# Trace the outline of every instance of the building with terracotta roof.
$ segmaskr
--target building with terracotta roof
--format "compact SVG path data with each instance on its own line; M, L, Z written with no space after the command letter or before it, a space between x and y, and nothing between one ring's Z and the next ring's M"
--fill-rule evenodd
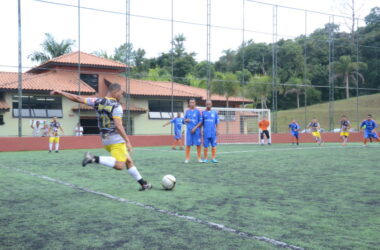
M85 105L78 105L58 96L50 96L49 92L54 89L87 96L96 96L101 97L106 95L109 84L118 82L124 89L129 91L131 99L129 105L123 104L123 109L130 114L130 130L132 134L170 134L170 129L161 127L164 122L172 117L171 108L171 102L173 98L173 111L183 113L187 106L188 98L196 98L198 105L203 105L207 97L207 90L177 83L130 79L128 79L122 75L128 65L82 52L73 52L50 60L31 69L22 75L23 93L22 98L23 102L21 115L23 135L28 136L32 135L31 122L38 120L47 123L55 115L61 123L66 135L73 135L76 124L80 121L84 129L84 134L93 134L98 132L95 112ZM18 129L18 74L10 72L0 72L0 136L16 136ZM236 97L229 98L230 106L239 106L245 103L252 103L252 101L244 98ZM225 97L212 94L211 98L216 106L226 106ZM80 71L77 69L80 64Z

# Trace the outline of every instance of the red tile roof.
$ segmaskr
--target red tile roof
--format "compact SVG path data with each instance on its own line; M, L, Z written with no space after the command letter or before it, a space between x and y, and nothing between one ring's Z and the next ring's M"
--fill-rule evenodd
M129 110L133 112L140 112L145 113L147 110L143 108L135 106L129 106ZM92 111L93 109L93 108L89 106L84 104L80 104L80 110ZM72 109L73 111L77 111L78 109L78 105L75 105ZM123 110L127 110L126 105L124 104L122 104Z
M8 104L4 101L0 101L0 110L9 110L10 108Z
M23 90L35 90L43 91L58 90L72 92L78 92L78 82L75 73L70 74L66 73L62 73L51 71L50 72L38 74L34 74L24 73L23 76L22 86ZM18 74L11 72L0 72L0 89L11 90L16 90L18 87ZM84 94L94 94L95 90L86 84L85 82L81 81L81 92Z
M80 63L82 67L86 67L107 68L122 70L125 70L126 64L116 61L104 58L83 52L80 52ZM47 61L36 67L35 67L28 71L28 73L32 73L51 68L52 65L59 65L78 66L78 51L60 56Z

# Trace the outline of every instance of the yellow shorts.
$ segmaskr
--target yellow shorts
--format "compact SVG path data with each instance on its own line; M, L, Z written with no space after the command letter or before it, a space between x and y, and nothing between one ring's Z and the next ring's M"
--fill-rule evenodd
M316 137L321 138L321 136L320 132L312 132L312 136Z
M49 143L59 143L60 139L59 137L50 137L49 139Z
M111 156L115 158L117 160L115 161L126 162L128 158L128 153L127 148L125 143L116 143L118 144L113 144L105 146L104 147L109 153L110 151Z
M350 133L348 132L342 132L341 131L340 136L344 136L348 137Z

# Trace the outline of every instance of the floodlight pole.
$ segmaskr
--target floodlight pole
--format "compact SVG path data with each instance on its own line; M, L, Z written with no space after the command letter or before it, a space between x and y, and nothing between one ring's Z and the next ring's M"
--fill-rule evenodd
M77 11L78 9L78 14L77 12L78 17L78 21L77 25L78 31L77 37L78 35L78 73L77 71L78 77L78 95L81 95L81 77L80 79L81 71L81 55L80 57L81 49L81 25L80 21L81 19L81 15L80 8L81 10L80 3L81 5L80 0L78 0L77 7L78 5ZM81 113L81 107L79 102L78 104L78 123L80 123Z
M22 138L22 46L21 27L21 0L18 0L18 136Z

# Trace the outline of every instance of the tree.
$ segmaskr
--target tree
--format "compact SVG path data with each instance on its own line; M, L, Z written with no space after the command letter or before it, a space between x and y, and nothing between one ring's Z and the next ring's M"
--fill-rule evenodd
M71 52L72 51L71 47L75 44L75 41L70 39L63 40L60 42L56 41L53 36L49 33L45 33L45 40L41 43L42 51L35 51L27 57L34 61L41 63L42 63L51 59Z
M142 79L146 80L157 81L171 81L171 75L167 70L157 67L156 68L152 68L148 70L147 76L143 77Z
M310 82L308 81L304 82L303 79L302 79L298 77L291 77L288 81L287 83L292 85L288 86L286 86L286 90L284 92L284 96L286 96L289 94L296 94L297 108L300 108L300 95L305 93L305 87L301 85L309 84Z
M346 93L346 98L349 98L350 94L349 95L349 90L350 78L354 81L359 81L359 79L356 79L356 76L361 79L363 84L365 81L364 76L360 73L358 71L363 69L367 69L367 64L366 64L362 62L352 62L351 57L349 56L341 56L338 61L332 62L332 66L335 72L334 78L342 78L345 87Z
M380 7L375 7L371 9L370 14L365 17L365 23L368 25L379 23L380 23Z
M211 93L220 95L225 96L226 100L226 106L229 107L229 98L238 94L240 86L236 75L232 73L225 73L217 72L211 84Z
M245 96L250 99L255 100L261 104L261 108L266 109L267 109L267 104L268 98L270 98L272 94L272 78L269 76L259 75L255 75L255 76L251 78L250 82L246 85L244 93Z

